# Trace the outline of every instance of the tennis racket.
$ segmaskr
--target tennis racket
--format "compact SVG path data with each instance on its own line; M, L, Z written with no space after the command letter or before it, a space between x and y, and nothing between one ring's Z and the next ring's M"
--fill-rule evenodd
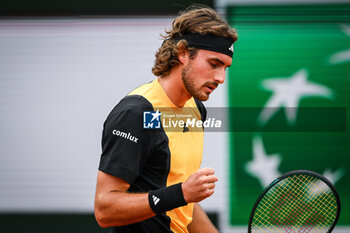
M248 233L331 233L335 226L340 215L340 199L334 187L328 179L314 172L303 170L299 170L286 173L278 178L269 185L258 198L252 210L249 221Z

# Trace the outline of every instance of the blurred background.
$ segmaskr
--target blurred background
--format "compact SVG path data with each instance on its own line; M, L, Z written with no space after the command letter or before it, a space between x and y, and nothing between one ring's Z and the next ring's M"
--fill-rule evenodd
M335 184L342 202L342 214L334 233L350 233L350 136L348 127L350 98L350 1L321 0L215 0L189 1L185 0L151 1L132 0L128 1L95 0L47 1L7 1L0 2L0 232L6 233L19 232L65 232L110 232L99 227L94 219L93 210L97 170L101 151L101 136L103 123L108 114L121 98L134 88L155 78L151 72L156 51L162 43L160 33L169 28L177 12L194 3L204 4L217 10L238 32L239 39L235 46L234 58L225 83L213 93L205 105L209 107L224 107L231 123L230 132L209 132L205 134L203 166L213 167L219 179L215 194L200 204L222 232L246 232L251 208L262 190L276 177L291 170L308 169L323 174ZM236 116L243 112L248 110L250 116L237 123ZM248 124L247 128L237 128L241 123Z

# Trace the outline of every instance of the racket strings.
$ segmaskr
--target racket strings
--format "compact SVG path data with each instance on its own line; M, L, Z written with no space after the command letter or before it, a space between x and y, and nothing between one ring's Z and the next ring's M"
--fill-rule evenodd
M320 233L325 232L331 225L336 217L337 205L335 197L329 187L323 182L312 176L306 175L296 175L287 178L281 181L270 189L261 200L255 212L252 224L252 232L293 233Z

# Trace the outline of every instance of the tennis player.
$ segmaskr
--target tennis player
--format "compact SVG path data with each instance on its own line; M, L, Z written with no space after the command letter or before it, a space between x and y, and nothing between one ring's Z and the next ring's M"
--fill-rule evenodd
M156 60L152 71L157 78L153 81L136 88L121 100L112 111L105 121L102 139L102 151L98 174L95 201L95 214L97 221L101 227L112 227L112 232L128 232L143 233L174 232L207 233L218 232L198 203L202 200L209 197L214 193L215 183L218 179L211 168L200 168L203 149L203 128L194 132L192 127L185 126L182 131L166 131L162 125L158 130L147 129L144 124L146 114L152 114L151 123L155 123L161 118L159 109L165 107L170 108L177 113L185 109L202 121L206 120L206 110L201 101L206 101L211 93L225 80L225 70L232 64L233 44L237 39L236 31L232 28L211 8L189 8L180 14L173 22L171 31L166 31L163 43L156 54Z

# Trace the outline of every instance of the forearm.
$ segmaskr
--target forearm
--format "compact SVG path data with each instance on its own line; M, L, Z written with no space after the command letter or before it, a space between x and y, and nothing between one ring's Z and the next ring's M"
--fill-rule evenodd
M127 191L130 186L126 181L101 171L98 172L95 201L95 216L97 221L101 227L106 227L127 225L145 220L156 215L154 213L161 213L186 204L188 203L201 201L213 194L215 185L214 183L218 179L214 175L214 170L207 168L203 168L192 174L185 182L156 190L151 191L151 194L158 198L158 201L149 203L149 193L128 193Z
M111 191L111 192L96 197L95 208L95 215L98 222L101 227L121 226L138 222L145 220L156 215L149 206L148 197L148 193L130 193L119 191Z

